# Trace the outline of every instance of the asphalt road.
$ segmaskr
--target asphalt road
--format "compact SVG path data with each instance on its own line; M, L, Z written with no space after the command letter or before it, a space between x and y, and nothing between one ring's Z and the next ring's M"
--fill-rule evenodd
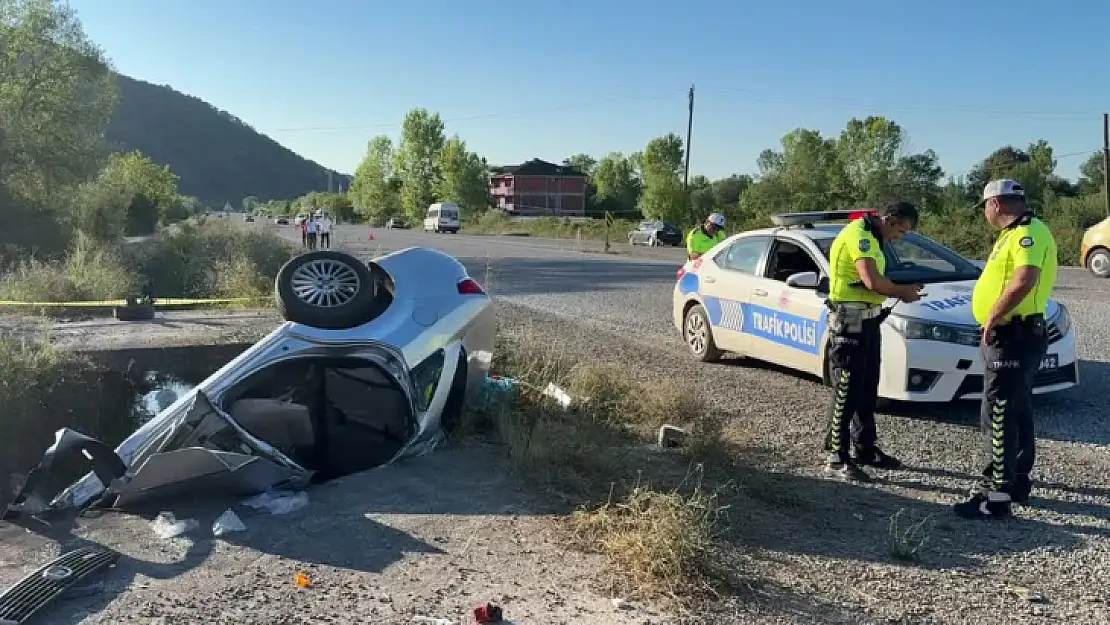
M567 315L581 321L600 322L623 331L634 327L639 334L676 337L670 318L672 290L677 270L684 261L683 248L645 248L613 243L609 254L602 254L602 242L586 240L580 244L574 240L530 237L432 234L414 230L374 229L372 241L367 226L337 226L332 247L363 255L378 255L416 245L437 248L460 259L476 279L485 284L491 293L511 301L556 314ZM1080 268L1062 268L1055 295L1069 306L1082 334L1081 357L1103 361L1110 359L1110 280L1098 280ZM299 243L299 233L292 227L266 224L258 226L270 228Z

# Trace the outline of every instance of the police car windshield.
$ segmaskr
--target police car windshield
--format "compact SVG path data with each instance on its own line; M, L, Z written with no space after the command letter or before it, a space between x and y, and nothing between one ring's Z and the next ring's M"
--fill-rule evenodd
M926 237L913 233L908 233L901 240L884 245L887 266L886 275L891 281L898 283L929 283L948 282L979 279L981 269L954 251ZM828 259L833 239L832 237L813 240Z

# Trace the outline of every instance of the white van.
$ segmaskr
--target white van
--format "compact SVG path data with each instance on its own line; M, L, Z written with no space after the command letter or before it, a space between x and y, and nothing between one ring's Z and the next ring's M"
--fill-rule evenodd
M423 230L426 232L440 232L457 233L460 228L460 210L457 205L450 203L437 203L430 205L423 223Z

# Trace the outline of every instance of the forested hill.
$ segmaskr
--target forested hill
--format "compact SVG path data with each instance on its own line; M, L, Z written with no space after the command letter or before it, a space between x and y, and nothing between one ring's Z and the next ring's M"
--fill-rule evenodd
M328 170L320 164L302 157L252 128L240 119L195 97L180 93L167 86L160 86L119 75L120 102L107 134L110 145L117 150L138 150L159 164L167 165L180 177L179 189L182 194L196 196L210 206L221 207L228 201L237 207L243 198L253 196L262 201L296 198L314 190L327 190ZM348 187L349 177L333 172L333 185Z

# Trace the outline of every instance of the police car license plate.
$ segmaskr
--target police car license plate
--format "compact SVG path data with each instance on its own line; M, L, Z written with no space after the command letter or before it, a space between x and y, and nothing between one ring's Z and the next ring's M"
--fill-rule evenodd
M1059 364L1058 359L1058 355L1048 355L1041 361L1039 369L1042 370L1053 369L1058 368Z

